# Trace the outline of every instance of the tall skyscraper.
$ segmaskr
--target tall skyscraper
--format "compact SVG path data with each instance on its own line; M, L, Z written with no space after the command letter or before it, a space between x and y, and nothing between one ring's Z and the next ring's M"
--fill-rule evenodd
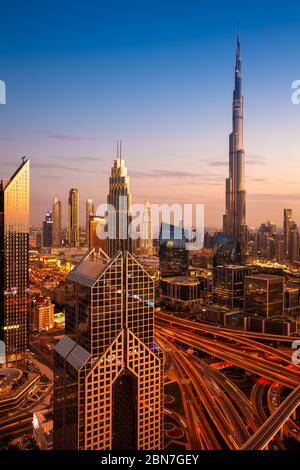
M295 261L299 260L299 234L297 224L293 221L291 221L290 228L289 238L288 247L288 257L290 261Z
M56 197L53 199L52 214L53 221L52 232L52 246L57 247L61 246L61 203Z
M86 202L86 239L88 246L89 244L89 239L90 221L91 218L94 214L94 207L92 199L87 199Z
M69 190L68 211L68 241L69 245L74 246L79 246L79 196L78 189L74 188Z
M154 282L146 271L128 251L119 252L110 260L103 252L92 249L85 257L70 273L66 280L66 304L65 309L66 335L56 346L54 356L54 449L85 450L163 450L163 362L161 354L154 340Z
M132 239L128 235L128 228L131 221L130 212L131 203L130 182L126 167L122 158L121 151L121 143L118 142L117 149L117 157L114 161L109 180L109 193L107 199L107 203L111 206L108 210L108 228L109 232L108 241L108 253L110 257L114 256L119 250L123 251L124 250L132 251Z
M152 222L151 203L147 200L145 200L144 204L144 208L142 216L141 228L140 247L141 251L146 254L151 255L153 254L153 241Z
M242 254L245 254L247 239L246 212L245 170L245 154L243 144L243 104L242 85L241 66L240 41L238 35L236 50L235 81L235 87L233 92L232 131L229 138L229 176L226 180L226 211L223 217L223 230L226 234L231 236L239 242L240 242Z
M52 231L53 225L52 212L50 211L49 210L46 214L45 219L43 222L43 247L51 247L52 245Z
M289 259L289 244L290 234L292 222L292 209L284 209L284 219L283 223L284 241L284 249L285 259Z
M7 364L11 365L17 362L24 363L26 349L28 345L29 284L29 180L30 176L29 161L24 157L21 164L10 179L3 179L0 184L0 339L5 342Z

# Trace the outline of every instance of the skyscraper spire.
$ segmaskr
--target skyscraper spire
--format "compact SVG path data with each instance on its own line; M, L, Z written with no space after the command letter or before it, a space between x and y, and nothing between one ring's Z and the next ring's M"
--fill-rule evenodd
M229 176L226 180L226 212L223 218L223 231L240 242L242 253L245 253L247 228L246 223L246 194L244 182L245 174L245 155L243 145L243 106L242 83L242 65L241 58L240 35L238 30L237 38L236 51L235 78L235 84L233 94L232 121L232 132L229 137Z

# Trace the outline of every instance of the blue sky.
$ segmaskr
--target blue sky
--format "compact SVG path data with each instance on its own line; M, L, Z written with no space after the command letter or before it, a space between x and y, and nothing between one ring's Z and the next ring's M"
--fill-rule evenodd
M300 6L296 1L283 3L254 1L134 1L53 1L49 2L12 0L1 5L0 54L0 78L7 84L7 105L0 105L0 176L6 176L11 173L22 155L30 157L32 164L32 223L39 223L55 196L60 197L65 211L69 187L79 187L82 209L86 198L92 197L97 205L105 200L108 187L108 175L115 153L115 140L122 139L125 159L132 181L133 200L140 202L147 196L152 202L204 202L206 211L205 218L207 225L220 225L224 206L224 180L227 174L228 135L230 131L236 27L238 17L241 29L245 106L245 146L248 162L246 170L248 219L249 225L255 225L269 218L281 225L283 207L292 207L296 218L300 219L300 172L299 145L300 107L291 103L291 82L300 78L299 44L300 28Z

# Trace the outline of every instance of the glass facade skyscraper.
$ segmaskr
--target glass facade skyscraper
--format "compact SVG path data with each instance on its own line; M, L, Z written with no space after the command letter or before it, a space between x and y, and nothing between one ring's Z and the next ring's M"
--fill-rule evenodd
M79 246L79 194L78 189L74 188L69 190L68 211L68 241L69 245L74 246Z
M92 250L68 275L66 286L66 335L56 346L54 360L54 449L73 449L106 450L123 449L157 450L163 448L163 363L161 354L154 340L154 282L146 271L128 251L118 252L113 258L109 258L101 251Z
M29 287L29 182L30 175L29 160L24 159L11 178L2 180L0 184L0 338L5 344L7 365L18 363L24 363L26 350L28 345L28 335Z
M159 257L160 273L162 277L180 276L188 273L189 260L188 255L188 251L186 248L186 237L184 228L162 222L160 227L159 242Z

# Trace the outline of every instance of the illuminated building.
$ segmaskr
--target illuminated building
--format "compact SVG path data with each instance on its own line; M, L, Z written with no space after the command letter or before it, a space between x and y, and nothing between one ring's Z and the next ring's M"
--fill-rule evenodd
M37 296L32 298L31 302L30 317L30 330L39 332L45 330L51 329L53 326L54 309L54 305L49 297Z
M194 305L203 301L204 293L207 289L207 279L203 278L197 278L189 276L178 276L180 277L163 278L161 281L161 291L162 299L167 301L171 303L175 303L179 302L184 305Z
M78 189L74 188L69 190L68 211L68 241L69 245L74 246L79 246L79 196Z
M40 249L42 245L42 234L41 232L37 232L36 235L35 242L36 240L36 248Z
M226 266L217 266L213 268L213 303L224 306L230 310L243 307L244 299L244 282L245 276L251 275L251 268L247 266L231 265Z
M284 276L279 276L267 274L258 274L245 277L244 308L245 313L252 315L256 315L266 317L266 318L281 315L283 315L284 303Z
M292 220L292 209L284 209L284 219L283 223L284 239L284 245L285 255L285 259L288 259L289 257L289 244L290 232Z
M147 254L150 256L154 254L153 242L152 221L151 205L149 201L145 200L144 204L144 208L142 216L141 229L140 245L140 249L141 253Z
M52 228L52 246L55 247L60 247L61 245L61 202L56 198L53 199L52 214L53 223Z
M51 210L46 213L45 219L43 222L43 247L51 247L52 245L52 229L53 225L52 214Z
M89 236L90 224L90 220L91 218L94 214L94 207L92 199L87 199L86 202L86 239L88 246L89 244L89 240L90 240Z
M299 316L300 312L299 295L299 286L295 285L285 285L284 294L285 303L284 306L284 313L287 315L295 316L295 317Z
M106 226L106 219L103 215L103 217L99 216L90 216L89 225L89 249L96 248L100 248L105 252L106 252L107 244L107 239L99 237L99 233L105 230Z
M132 239L128 235L128 228L131 221L130 210L131 204L130 181L124 161L121 157L121 143L118 142L117 151L117 156L111 169L111 175L109 179L109 193L107 198L107 202L109 206L108 211L108 228L109 232L108 243L108 253L110 257L114 256L119 250L127 250L132 252Z
M156 450L163 449L163 363L161 354L154 342L154 282L144 269L128 251L118 252L113 258L109 258L101 251L91 250L79 264L69 274L66 281L65 329L66 336L56 345L54 356L54 449L113 450Z
M46 409L33 413L33 436L40 450L51 450L53 446L53 412Z
M28 346L28 319L29 285L29 179L29 160L24 159L10 179L2 180L0 184L0 255L0 339L5 342L6 350L6 360L8 365L17 361L23 362L25 358L25 352Z
M231 236L240 243L243 258L246 250L247 234L246 213L245 169L245 155L243 143L243 104L242 85L241 66L240 43L239 37L237 37L235 74L235 87L233 93L232 126L232 132L229 139L229 176L226 180L226 210L223 219L223 230L226 234Z
M161 224L159 238L159 260L161 277L182 276L188 273L189 260L188 251L186 248L186 240L184 228L162 222Z

